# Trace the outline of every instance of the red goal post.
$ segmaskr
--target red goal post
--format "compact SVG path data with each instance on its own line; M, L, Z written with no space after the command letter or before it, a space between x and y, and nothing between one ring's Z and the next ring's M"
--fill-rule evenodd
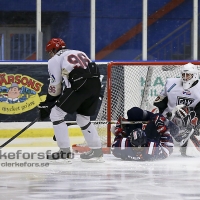
M97 117L94 123L97 128L102 144L104 153L108 153L110 149L113 138L110 131L112 123L115 123L119 116L127 117L127 112L131 107L136 106L150 111L154 108L153 102L156 97L161 91L168 77L180 77L180 66L181 66L190 62L196 65L200 66L200 62L196 61L165 61L153 62L145 61L143 62L109 62L107 65L107 82L101 106ZM75 151L82 152L88 150L86 142L82 144L76 144L72 146Z

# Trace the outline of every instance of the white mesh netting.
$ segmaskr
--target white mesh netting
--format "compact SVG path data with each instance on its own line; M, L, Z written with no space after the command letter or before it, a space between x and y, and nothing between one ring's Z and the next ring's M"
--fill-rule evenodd
M153 103L155 99L159 94L164 87L167 77L180 77L180 65L169 65L165 64L161 65L126 65L126 62L122 66L120 62L120 65L115 66L114 64L111 68L111 102L111 120L115 121L120 116L127 117L127 112L131 107L136 106L150 111L154 108ZM95 122L94 123L97 128L103 147L107 146L107 110L107 83L106 86L103 97L102 103L100 108ZM82 144L78 144L81 146L87 146L86 141Z

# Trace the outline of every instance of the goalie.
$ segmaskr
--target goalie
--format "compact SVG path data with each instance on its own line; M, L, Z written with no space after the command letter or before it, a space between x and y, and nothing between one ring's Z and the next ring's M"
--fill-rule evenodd
M198 154L198 148L200 147L200 143L198 139L200 124L199 120L200 118L200 88L199 75L197 67L191 63L181 66L181 78L168 78L166 82L165 87L161 92L159 96L155 99L154 104L164 116L171 117L171 119L179 128L179 132L170 132L175 140L180 143L181 149L181 155L185 156L186 155L191 155L186 153L187 147L189 140L192 145L198 147L194 150L196 151L195 155L200 155L200 150Z
M122 121L127 121L127 119L120 117L116 125L112 127L111 131L115 136L114 141L112 145L111 151L114 156L123 160L132 160L141 161L150 160L148 161L164 159L168 157L172 154L173 150L173 142L172 138L170 134L170 121L166 119L163 115L159 114L154 114L148 111L143 110L137 107L132 107L127 113L128 117L128 121L143 121L141 120L150 121L146 125L142 124L129 124L123 125Z

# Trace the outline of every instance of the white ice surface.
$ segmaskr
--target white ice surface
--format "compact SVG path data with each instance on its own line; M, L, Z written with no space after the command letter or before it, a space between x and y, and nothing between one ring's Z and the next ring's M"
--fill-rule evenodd
M111 155L104 155L105 163L82 163L77 153L74 158L71 165L64 161L51 163L48 167L0 167L0 200L33 200L40 199L53 200L57 199L61 200L68 199L93 200L119 200L200 200L200 158L182 157L176 148L172 156L165 160L150 162L124 161L116 158ZM1 163L10 162L30 162L21 158L17 160L5 160L5 157L0 159ZM25 152L32 151L30 152L36 151L41 152L40 148L32 149L34 148L22 149ZM12 148L6 148L1 150L1 157L4 152L13 152ZM43 162L41 163L50 162L45 159L41 160L34 159L31 162Z

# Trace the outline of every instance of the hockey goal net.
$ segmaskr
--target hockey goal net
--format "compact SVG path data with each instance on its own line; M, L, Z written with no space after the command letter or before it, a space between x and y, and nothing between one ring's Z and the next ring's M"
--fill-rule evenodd
M165 84L167 78L172 77L180 77L180 66L181 66L189 62L110 62L107 66L107 79L105 91L103 97L102 103L95 122L94 123L98 131L101 140L104 153L110 153L110 148L113 138L110 131L112 124L116 122L119 116L127 117L127 112L131 107L135 106L151 111L157 109L153 106L153 102L159 94L163 88ZM73 150L80 152L88 151L88 149L86 141L82 144L77 144L73 145ZM200 65L200 62L191 62L196 65Z

